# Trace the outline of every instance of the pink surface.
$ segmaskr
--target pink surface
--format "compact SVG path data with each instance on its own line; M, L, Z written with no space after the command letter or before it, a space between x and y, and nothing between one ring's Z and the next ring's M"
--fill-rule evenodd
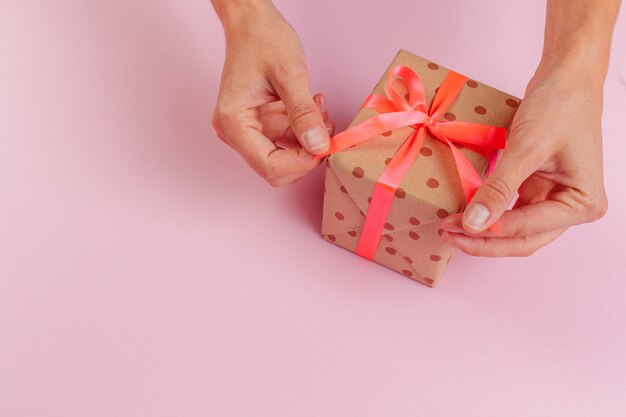
M14 1L3 2L0 22L0 415L13 417L100 416L556 416L626 416L626 320L625 191L626 21L618 22L606 92L604 131L609 214L596 224L573 228L558 240L528 259L485 259L457 256L439 288L430 289L321 240L319 233L323 184L321 168L293 187L275 190L256 177L242 160L216 138L209 123L223 57L223 35L208 1ZM281 0L278 5L298 30L307 49L313 86L328 93L330 110L343 129L399 47L404 48L520 96L541 52L544 1L393 1L377 3ZM393 30L382 27L383 18L394 21ZM445 25L447 35L435 35Z

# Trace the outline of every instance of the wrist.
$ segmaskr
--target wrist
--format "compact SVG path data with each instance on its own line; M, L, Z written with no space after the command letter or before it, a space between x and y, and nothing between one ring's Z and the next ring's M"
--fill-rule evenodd
M572 86L577 85L593 89L602 89L607 74L609 57L608 46L601 45L589 40L571 41L557 47L547 45L544 49L541 60L533 78L534 82L551 78L565 86Z
M276 10L271 0L213 0L214 7L222 23L227 34L231 31L236 29L242 25L245 25L248 17L253 16L257 18L266 14L274 12Z
M607 73L613 24L615 20L619 6L620 0L582 0L574 2L566 0L547 0L546 24L543 54L534 78L542 79L546 77L554 78L555 80L578 81L602 87ZM558 77L551 76L558 73Z

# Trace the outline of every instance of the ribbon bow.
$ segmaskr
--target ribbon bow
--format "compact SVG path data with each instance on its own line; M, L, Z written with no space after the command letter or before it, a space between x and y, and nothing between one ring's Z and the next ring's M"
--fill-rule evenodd
M371 199L357 247L356 253L368 259L373 259L377 250L395 193L402 180L418 156L428 130L438 140L448 145L452 153L459 176L466 201L468 204L483 181L471 163L453 143L458 143L488 158L490 175L497 155L497 149L504 149L506 137L506 128L470 123L444 120L443 115L456 99L468 78L450 70L437 91L429 109L427 109L424 87L420 78L412 69L405 66L395 66L389 70L385 85L386 96L371 94L366 100L362 107L370 108L380 113L334 136L331 141L329 150L318 158L346 149L396 128L409 126L415 129L398 149L377 181ZM405 85L408 92L407 98L401 96L392 88L392 82L399 78ZM489 228L500 236L499 228L495 223Z

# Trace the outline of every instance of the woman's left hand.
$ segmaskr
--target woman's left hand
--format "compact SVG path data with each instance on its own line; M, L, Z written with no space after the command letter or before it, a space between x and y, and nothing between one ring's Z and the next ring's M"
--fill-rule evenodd
M601 120L603 89L603 80L594 74L593 68L563 68L547 69L540 66L527 88L525 96L512 123L507 145L492 175L487 178L462 214L451 215L443 221L443 240L471 255L486 256L528 256L560 236L568 227L600 219L607 211L607 200L603 179ZM486 229L496 221L502 234L501 238ZM520 196L511 210L506 210L518 192Z

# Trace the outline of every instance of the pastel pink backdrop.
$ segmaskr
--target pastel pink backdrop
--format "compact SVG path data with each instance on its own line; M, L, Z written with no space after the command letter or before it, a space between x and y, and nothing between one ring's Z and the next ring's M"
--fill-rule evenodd
M210 124L224 52L223 33L208 1L61 1L7 0L0 17L0 415L9 417L104 416L362 416L626 416L626 302L625 188L626 26L623 16L616 29L603 118L609 212L600 222L571 229L554 243L527 259L484 259L456 256L441 286L433 290L321 240L322 168L290 188L274 189L255 176L239 156L217 140ZM545 1L392 1L384 2L279 0L277 4L298 31L307 50L314 90L327 92L331 113L343 129L398 48L405 48L506 91L521 96L541 52Z

